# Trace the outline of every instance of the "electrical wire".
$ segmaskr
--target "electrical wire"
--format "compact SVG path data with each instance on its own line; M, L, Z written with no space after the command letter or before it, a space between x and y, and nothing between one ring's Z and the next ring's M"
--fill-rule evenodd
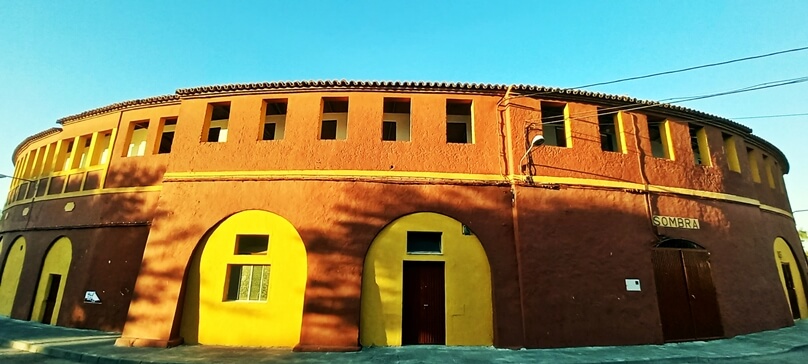
M610 81L601 82L566 88L562 88L562 90L567 90L580 89L624 82L666 75L684 72L700 69L730 64L745 61L769 57L789 53L808 50L808 46L795 48L775 52L723 61L673 70L654 73L645 75L623 78ZM546 92L540 92L524 94L510 97L525 97L542 95L550 93L545 91Z
M626 105L606 108L599 108L597 112L584 113L574 115L576 118L607 115L622 111L633 111L642 109L669 105L698 100L741 93L807 82L808 82L808 76L768 82L745 87L728 91L714 93L694 96L674 97L661 100L657 103L650 104L642 103L634 103ZM555 116L557 117L542 118L542 122L548 124L564 122L564 116Z

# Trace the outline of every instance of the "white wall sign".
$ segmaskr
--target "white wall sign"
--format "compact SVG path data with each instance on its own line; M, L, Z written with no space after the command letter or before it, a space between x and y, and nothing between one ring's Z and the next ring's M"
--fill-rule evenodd
M626 289L628 291L641 291L640 280L638 279L625 279Z
M96 292L97 291L86 291L85 293L84 302L87 303L100 304L101 302L100 298L99 297Z
M658 226L671 228L694 229L700 229L699 220L694 218L677 217L667 216L654 215L652 218L652 222L654 226Z

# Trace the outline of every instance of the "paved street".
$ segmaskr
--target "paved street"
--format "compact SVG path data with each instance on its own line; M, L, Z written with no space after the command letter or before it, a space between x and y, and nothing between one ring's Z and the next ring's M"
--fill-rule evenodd
M0 351L0 363L17 364L74 364L78 362L65 359L56 358L45 355L23 351L7 348L2 348Z
M297 363L421 363L426 362L449 363L597 363L611 362L632 363L684 363L705 362L728 363L804 363L808 357L808 320L799 321L792 327L712 341L654 345L517 350L500 349L481 347L412 346L404 347L368 348L352 353L297 353L284 349L271 349L184 345L171 349L117 347L112 344L119 335L97 331L72 329L4 318L0 318L0 347L5 348L0 354L0 363L35 363L62 364L76 362L99 364L174 363ZM53 359L29 352L45 354L62 359Z

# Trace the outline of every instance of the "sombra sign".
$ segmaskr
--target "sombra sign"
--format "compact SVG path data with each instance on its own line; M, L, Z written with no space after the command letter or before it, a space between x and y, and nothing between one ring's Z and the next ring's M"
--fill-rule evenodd
M654 226L658 226L670 228L693 229L700 229L699 223L698 219L692 218L679 217L665 216L654 215L652 218L652 222Z

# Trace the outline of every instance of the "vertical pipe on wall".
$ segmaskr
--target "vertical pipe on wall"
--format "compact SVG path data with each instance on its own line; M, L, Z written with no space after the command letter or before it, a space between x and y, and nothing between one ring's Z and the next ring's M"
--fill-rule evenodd
M513 86L511 85L507 89L505 94L498 104L498 109L500 105L504 106L504 118L501 111L497 113L501 124L504 124L505 133L503 143L505 150L504 161L506 174L510 184L510 189L512 196L511 210L512 220L513 241L515 246L517 269L517 276L519 292L520 316L522 335L522 345L524 345L526 338L526 324L524 320L524 305L522 269L522 262L521 245L518 224L517 191L517 187L514 175L512 171L514 159L513 156L513 145L510 102L510 95Z

